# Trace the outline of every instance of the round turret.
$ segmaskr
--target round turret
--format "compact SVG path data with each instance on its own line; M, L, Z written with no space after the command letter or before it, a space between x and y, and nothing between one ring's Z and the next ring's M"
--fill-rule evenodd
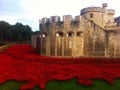
M89 8L85 8L81 10L81 16L83 16L87 18L97 24L102 27L104 27L105 23L105 9L100 7L87 7Z
M81 15L82 15L89 12L99 12L104 13L105 11L103 8L99 7L88 7L81 10Z

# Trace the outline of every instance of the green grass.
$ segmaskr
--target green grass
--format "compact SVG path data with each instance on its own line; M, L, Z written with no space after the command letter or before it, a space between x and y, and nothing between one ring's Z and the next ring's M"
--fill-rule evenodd
M23 82L19 83L16 81L8 81L2 84L0 84L0 90L19 90L19 87L24 84Z
M77 79L71 79L73 80L63 81L49 81L46 86L46 90L120 90L120 79L116 79L115 82L115 84L113 85L111 85L105 82L106 81L99 80L95 80L95 84L92 86L87 86L81 85L77 83ZM10 81L7 82L3 84L0 84L0 90L19 90L19 87L24 84L26 84L24 82ZM41 89L37 86L32 90L39 90Z

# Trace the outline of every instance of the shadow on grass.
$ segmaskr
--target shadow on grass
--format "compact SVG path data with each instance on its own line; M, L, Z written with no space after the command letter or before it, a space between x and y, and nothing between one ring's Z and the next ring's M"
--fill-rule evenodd
M94 80L95 84L92 86L87 86L81 85L77 83L77 79L75 77L74 79L65 81L56 81L58 80L51 81L46 84L46 90L119 90L120 88L120 79L116 79L114 85L111 85L106 82L102 80ZM3 84L0 84L0 90L19 90L20 86L24 85L26 82L18 82L14 80L10 81L8 81ZM33 90L41 90L37 85Z

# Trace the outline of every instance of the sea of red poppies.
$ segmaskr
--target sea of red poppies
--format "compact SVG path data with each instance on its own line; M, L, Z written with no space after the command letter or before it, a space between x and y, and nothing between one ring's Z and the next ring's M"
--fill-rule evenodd
M22 86L21 86L20 90L24 90L33 89L37 84L41 89L45 89L45 86L48 81L55 80L69 80L73 78L77 78L78 79L78 83L86 85L93 85L94 83L94 79L101 79L106 81L111 84L113 84L115 79L118 78L120 78L120 59L101 58L58 58L48 57L37 55L34 49L31 45L27 44L18 44L10 47L3 52L0 52L0 83L4 83L6 81L11 80L24 81L28 81L28 83Z

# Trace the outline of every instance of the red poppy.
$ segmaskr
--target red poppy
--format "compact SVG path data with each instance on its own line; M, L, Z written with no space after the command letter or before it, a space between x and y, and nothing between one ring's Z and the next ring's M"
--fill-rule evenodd
M73 78L76 77L78 78L78 82L82 84L89 85L93 85L93 79L100 78L98 79L102 79L108 81L108 83L113 84L115 78L120 78L120 63L119 59L100 58L56 58L48 57L37 55L31 45L25 44L18 44L20 45L15 45L7 49L5 52L1 53L0 54L0 83L2 83L8 80L15 79L19 81L28 81L28 83L27 84L22 86L21 89L22 90L28 90L30 87L30 89L39 84L40 88L45 88L46 83L51 80L68 80Z

